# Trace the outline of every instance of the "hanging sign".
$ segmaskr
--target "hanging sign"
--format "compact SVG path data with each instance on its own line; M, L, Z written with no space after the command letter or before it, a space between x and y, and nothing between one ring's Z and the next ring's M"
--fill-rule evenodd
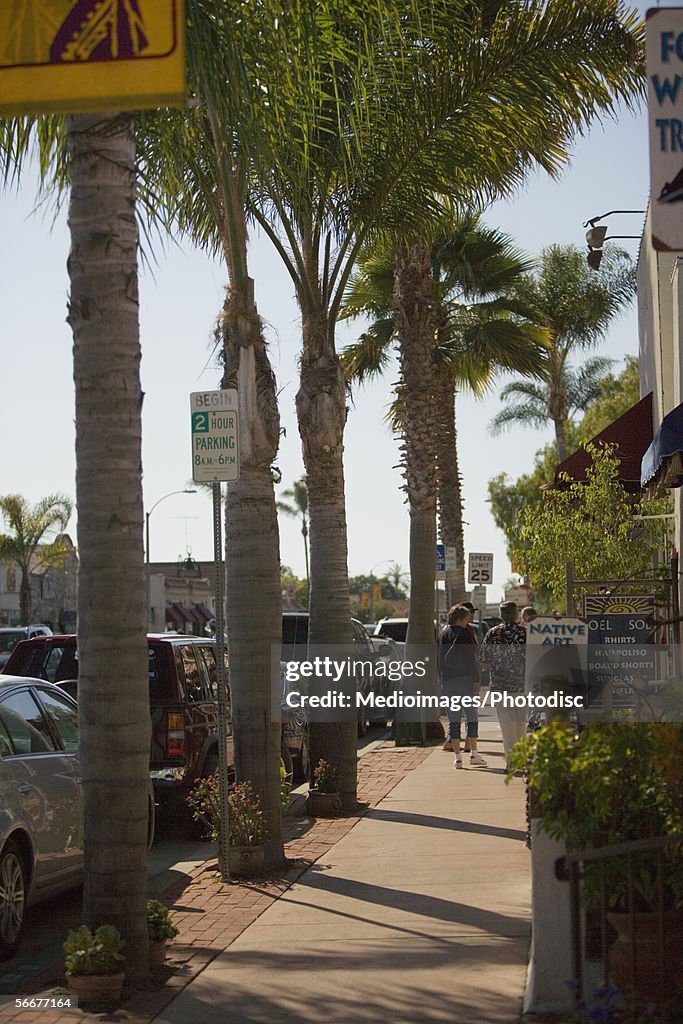
M667 251L683 251L683 8L651 8L646 15L646 45L648 88L648 108L650 155L650 214L653 249Z
M183 104L186 98L184 39L185 27L184 0L59 0L49 3L0 0L0 116L36 113L71 113L112 110L130 110Z

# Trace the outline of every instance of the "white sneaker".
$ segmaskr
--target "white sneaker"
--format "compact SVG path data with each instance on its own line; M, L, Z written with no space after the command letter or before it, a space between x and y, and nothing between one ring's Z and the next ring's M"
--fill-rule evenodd
M461 755L456 755L453 762L453 767L456 769L463 769L463 761Z
M470 760L470 765L478 767L488 767L487 761L476 751L471 753Z

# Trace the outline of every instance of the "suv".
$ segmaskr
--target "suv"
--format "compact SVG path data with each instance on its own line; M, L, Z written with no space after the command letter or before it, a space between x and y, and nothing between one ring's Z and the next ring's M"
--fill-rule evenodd
M295 659L305 659L307 655L309 617L308 611L284 611L283 616L282 644L288 646ZM373 643L364 626L359 620L351 619L355 658L374 663L385 658L392 653L383 647L378 649ZM386 724L386 709L368 706L358 713L358 736L363 737L366 733L368 724ZM366 694L371 690L386 696L387 687L385 678L378 679L369 674L362 674L356 680L358 690Z
M6 664L12 651L17 644L23 640L31 638L38 635L52 635L52 630L44 624L36 623L26 627L22 626L6 627L0 628L0 669Z
M215 641L207 638L150 633L148 637L148 674L151 722L152 726L150 772L156 799L161 808L190 815L185 798L197 778L214 774L218 768L217 671ZM72 635L38 636L20 643L14 648L3 671L10 674L35 677L55 683L74 696L77 688L78 668L77 637ZM227 743L228 765L234 764L231 722L229 717Z

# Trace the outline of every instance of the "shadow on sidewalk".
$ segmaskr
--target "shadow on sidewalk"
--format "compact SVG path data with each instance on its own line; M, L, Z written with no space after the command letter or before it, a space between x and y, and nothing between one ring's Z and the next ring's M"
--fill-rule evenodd
M528 931L528 924L523 918L452 901L435 896L375 885L326 873L323 866L314 865L298 881L298 887L335 893L344 897L374 906L381 906L445 922L473 927L498 936L517 936ZM298 898L290 900L286 894L281 897L282 903L290 902L295 906L305 905L350 919L367 920L369 915L356 915L315 904L306 904L296 894ZM410 929L388 923L384 924L372 915L373 926L412 933Z
M398 811L392 811L379 808L371 808L365 815L366 820L378 819L384 821L391 821L401 824L410 824L459 832L468 832L478 834L483 834L525 842L527 837L526 830L505 828L482 823L464 821L457 819Z
M223 961L220 982L214 971L214 985L196 983L183 994L183 1020L216 1022L229 1019L231 1024L320 1024L391 1023L424 1024L434 1021L462 1024L466 1021L511 1023L521 1012L521 999L510 993L492 990L490 973L493 963L504 975L524 957L519 943L472 943L453 949L426 935L422 947L402 950L393 943L359 947L327 948L299 957L294 944L289 955L233 946L218 959ZM445 989L429 984L428 977L436 969L451 966L453 983ZM338 978L333 998L323 999L314 979L320 974ZM256 972L265 981L256 992L253 979ZM225 1001L220 1011L216 1003L216 992L224 994ZM173 1024L181 1018L172 1015Z

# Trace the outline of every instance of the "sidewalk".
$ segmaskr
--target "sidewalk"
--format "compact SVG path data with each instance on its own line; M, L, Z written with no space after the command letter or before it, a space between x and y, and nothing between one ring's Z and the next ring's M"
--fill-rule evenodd
M452 756L438 748L396 748L387 743L361 758L359 792L373 804L363 818L295 822L287 856L299 859L285 879L237 885L218 884L210 871L202 871L182 894L175 894L174 919L182 931L171 950L175 971L161 991L140 994L108 1020L162 1024L268 1022L274 1024L305 1024L310 1021L403 1024L448 1020L454 1024L516 1024L520 1018L529 940L529 853L525 845L524 785L521 779L505 786L499 732L491 722L483 721L481 747L490 769L453 771ZM0 1010L0 1019L31 1024L31 1011L7 1017ZM79 1011L62 1013L61 1021L94 1020ZM34 1018L50 1024L50 1012Z

